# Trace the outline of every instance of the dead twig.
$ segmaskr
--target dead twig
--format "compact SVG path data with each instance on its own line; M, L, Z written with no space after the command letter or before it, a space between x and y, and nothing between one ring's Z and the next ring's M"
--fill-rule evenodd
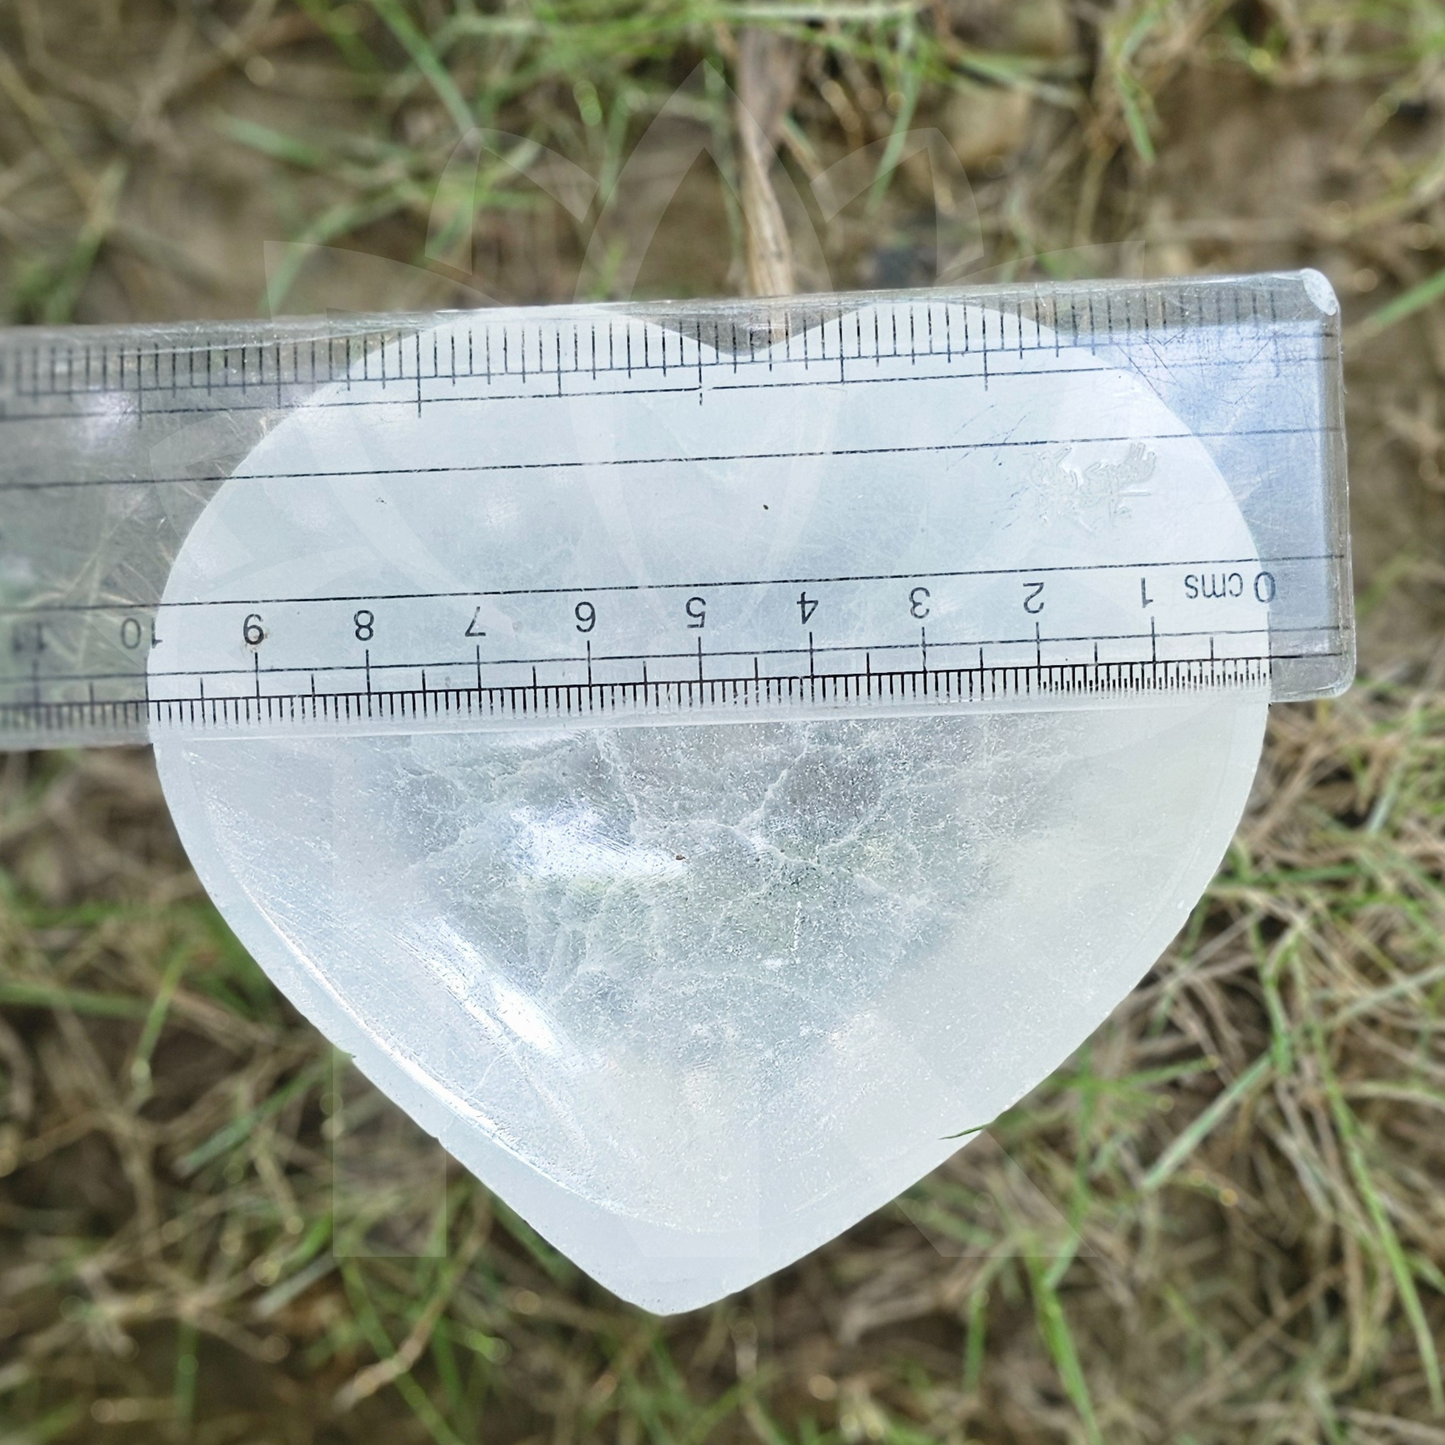
M789 295L795 290L792 246L770 174L777 158L775 148L797 88L802 56L800 48L787 37L756 28L744 29L738 43L736 121L741 153L741 198L746 223L747 293L756 296Z

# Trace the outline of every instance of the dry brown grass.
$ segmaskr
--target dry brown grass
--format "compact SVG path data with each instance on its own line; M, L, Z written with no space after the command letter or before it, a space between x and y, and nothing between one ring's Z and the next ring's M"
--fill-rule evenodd
M9 757L0 785L0 1441L605 1441L1368 1442L1445 1445L1438 1342L1445 1334L1445 646L1442 641L1445 322L1427 305L1387 328L1367 319L1396 297L1422 299L1445 258L1445 10L1432 3L1064 4L942 0L861 25L827 5L821 25L788 24L802 55L785 146L796 179L916 117L949 131L974 178L989 268L1061 267L1158 272L1317 264L1334 279L1351 317L1350 419L1366 684L1338 704L1276 709L1256 798L1232 854L1183 938L1089 1046L978 1142L900 1201L747 1296L665 1323L617 1305L349 1078L226 933L181 858L144 753ZM733 63L738 15L725 7L574 5L558 10L451 5L15 0L0 11L0 296L15 321L241 315L260 307L268 280L262 242L309 238L333 249L271 256L294 308L453 304L475 287L518 301L573 295L587 234L508 175L488 178L466 248L427 258L425 225L455 137L455 104L605 172L702 56ZM837 285L927 280L933 202L925 177L906 167L876 210L860 202L791 259L802 285L822 258ZM722 188L704 165L683 186L640 272L643 290L678 293L741 287L748 248ZM701 95L697 112L727 134L727 98Z

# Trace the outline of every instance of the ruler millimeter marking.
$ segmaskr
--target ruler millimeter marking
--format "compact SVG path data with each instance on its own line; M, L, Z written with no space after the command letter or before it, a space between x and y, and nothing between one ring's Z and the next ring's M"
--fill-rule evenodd
M722 708L736 721L856 715L857 708L888 715L926 715L994 707L1017 711L1072 706L1105 706L1136 698L1168 699L1224 690L1260 694L1270 687L1272 658L1197 658L1162 663L1062 664L919 669L864 673L823 673L760 678L748 675L631 683L545 684L474 689L435 687L339 692L269 692L259 695L174 697L110 702L17 704L15 713L46 729L163 727L201 734L230 732L258 736L295 732L403 732L468 729L478 724L519 727L596 725L602 717L617 725L686 721L717 722Z
M1172 354L1173 365L1209 369L1238 365L1238 355L1196 346L1194 338L1203 326L1237 334L1272 326L1273 360L1331 365L1338 360L1338 327L1287 336L1282 328L1298 306L1281 305L1227 279L1115 287L1112 297L1086 287L994 288L986 318L954 327L947 303L966 292L914 293L938 313L906 329L862 326L857 306L868 297L798 299L771 303L670 304L589 308L585 325L561 308L475 314L461 348L437 340L438 315L400 318L384 325L364 318L150 327L11 331L0 342L0 423L109 412L120 397L136 417L159 412L148 397L183 399L185 411L288 410L297 406L427 405L483 397L548 396L569 380L621 377L657 390L669 375L695 377L689 386L700 390L705 373L762 376L714 385L815 386L869 377L846 372L849 363L972 359L981 371L992 358L1089 356L1134 336ZM512 381L525 389L502 391Z
M1346 686L1353 664L1336 310L1323 279L1308 274L1178 283L1121 283L739 303L453 314L378 323L287 323L163 333L0 334L0 546L0 745L138 740L156 729L247 734L639 723L1139 704L1206 691L1318 697Z

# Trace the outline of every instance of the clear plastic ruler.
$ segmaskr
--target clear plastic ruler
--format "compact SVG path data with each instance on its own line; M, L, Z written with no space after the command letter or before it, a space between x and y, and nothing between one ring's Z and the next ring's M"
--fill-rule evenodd
M0 332L0 747L143 741L160 730L261 735L729 721L983 709L1151 705L1206 690L1263 693L1275 701L1329 696L1348 686L1354 667L1338 308L1324 277L1308 272L1238 278L1060 284L753 301L587 306L409 316Z

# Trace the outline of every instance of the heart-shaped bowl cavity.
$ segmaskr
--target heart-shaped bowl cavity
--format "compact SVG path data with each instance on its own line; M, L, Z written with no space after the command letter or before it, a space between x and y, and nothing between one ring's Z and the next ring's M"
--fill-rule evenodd
M1222 856L1247 798L1262 739L1265 703L1207 699L1184 705L1089 712L481 735L157 742L159 772L184 844L207 890L250 951L300 1009L378 1085L564 1252L617 1294L661 1313L702 1305L797 1258L894 1196L957 1149L959 1132L988 1122L1045 1077L1103 1020L1178 931Z
M858 717L564 730L226 738L157 734L159 772L183 842L218 907L277 984L363 1071L556 1245L619 1295L664 1313L704 1304L800 1256L907 1187L1058 1066L1156 960L1207 884L1246 802L1267 709L1260 692L1050 713ZM988 646L1079 649L1079 617L1150 652L1152 620L1169 608L1175 636L1250 623L1264 608L1243 586L1208 602L1140 572L1141 558L1251 558L1251 534L1209 452L1138 377L1016 318L926 300L837 321L824 383L795 335L754 359L695 354L696 369L659 371L633 406L623 372L468 376L428 411L409 395L359 410L343 387L286 418L219 491L182 546L168 584L152 676L173 688L215 660L261 692L259 652L294 695L319 655L349 677L426 662L420 686L462 687L490 661L545 682L565 663L628 669L654 637L696 669L759 647L807 670L814 643L886 634L923 653ZM889 328L902 338L1011 336L1018 351L924 358L900 344L849 364L865 379L844 383L845 349ZM677 335L609 313L586 324L631 357L683 356ZM500 319L496 356L563 355L541 321ZM416 357L476 354L463 320L417 342Z

